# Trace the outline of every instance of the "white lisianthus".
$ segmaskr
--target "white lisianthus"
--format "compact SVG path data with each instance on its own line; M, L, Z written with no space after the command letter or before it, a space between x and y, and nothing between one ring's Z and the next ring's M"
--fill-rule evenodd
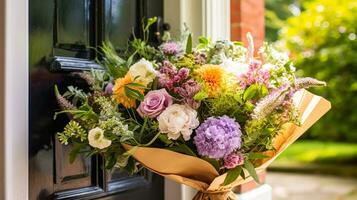
M156 76L156 72L154 68L153 67L152 63L144 59L141 59L141 60L134 64L130 67L128 73L134 78L140 82L142 82L145 86L152 82L155 78Z
M242 61L233 61L232 59L228 58L227 58L223 60L223 62L219 65L221 66L228 72L232 74L237 77L239 77L244 74L246 74L249 70L249 64L241 62Z
M192 130L198 127L199 123L196 110L195 110L190 107L186 105L173 104L165 109L158 117L159 127L161 133L165 133L167 134L169 139L176 140L182 135L185 141L189 140L192 133Z
M95 148L103 149L108 147L110 146L112 141L104 137L104 132L101 128L97 127L95 128L90 130L88 136L89 145Z

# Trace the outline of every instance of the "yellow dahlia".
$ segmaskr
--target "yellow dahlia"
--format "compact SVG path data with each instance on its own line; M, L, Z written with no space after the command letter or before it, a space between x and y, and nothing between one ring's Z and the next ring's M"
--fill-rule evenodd
M217 95L217 94L223 86L224 84L224 76L225 72L223 68L221 66L208 64L202 66L198 69L195 71L197 75L204 83L205 88L207 89L209 97L213 97Z
M113 97L118 103L123 105L126 108L135 108L136 106L136 100L125 95L125 86L130 83L137 83L141 84L143 83L134 80L129 73L125 76L126 77L116 79L115 82L113 89ZM145 90L139 87L129 86L126 87L130 87L130 88L138 91L143 94Z

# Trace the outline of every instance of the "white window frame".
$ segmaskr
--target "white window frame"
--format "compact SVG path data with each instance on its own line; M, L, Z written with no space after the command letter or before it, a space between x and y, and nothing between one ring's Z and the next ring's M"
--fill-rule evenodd
M29 99L28 90L28 36L29 32L28 25L28 0L2 0L0 3L0 79L0 146L0 178L0 199L11 200L23 200L28 199L28 113L28 103Z

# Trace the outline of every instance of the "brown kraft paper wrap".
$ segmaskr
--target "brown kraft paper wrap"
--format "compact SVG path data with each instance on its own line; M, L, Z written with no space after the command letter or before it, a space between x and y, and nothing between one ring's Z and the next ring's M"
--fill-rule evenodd
M230 190L234 187L243 184L252 180L252 177L248 175L244 181L241 176L231 184L224 186L222 184L227 174L220 175L211 164L202 159L195 157L178 153L168 150L158 148L142 147L138 147L133 155L135 159L148 169L167 178L177 182L191 187L199 191L193 199L196 200L232 200L236 199L236 195ZM265 153L270 157L263 160L261 165L256 168L257 172L258 173L266 169L271 162L291 144L295 141L309 128L331 108L330 102L323 98L313 94L305 90L301 90L296 93L294 97L294 101L300 113L300 119L301 125L287 124L282 132L274 139L274 146L277 151ZM125 148L130 149L130 146L125 146Z

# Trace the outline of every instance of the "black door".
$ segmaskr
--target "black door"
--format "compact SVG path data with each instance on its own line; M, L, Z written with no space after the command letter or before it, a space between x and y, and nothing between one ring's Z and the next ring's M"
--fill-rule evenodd
M118 52L124 49L133 31L140 35L139 27L142 19L146 17L157 16L162 17L163 9L163 0L30 0L30 50L30 86L29 90L30 98L30 118L29 183L29 199L134 199L152 199L159 200L164 198L163 178L144 170L135 176L130 176L120 171L106 172L103 168L103 161L100 157L84 158L78 158L73 164L69 164L68 154L70 147L60 145L54 135L61 130L68 119L64 116L53 121L53 113L58 109L53 90L56 83L62 91L69 85L80 85L84 82L77 77L72 76L70 72L77 70L86 70L100 67L93 60L98 57L95 49L105 40L111 41ZM158 42L157 34L153 34L152 42Z

